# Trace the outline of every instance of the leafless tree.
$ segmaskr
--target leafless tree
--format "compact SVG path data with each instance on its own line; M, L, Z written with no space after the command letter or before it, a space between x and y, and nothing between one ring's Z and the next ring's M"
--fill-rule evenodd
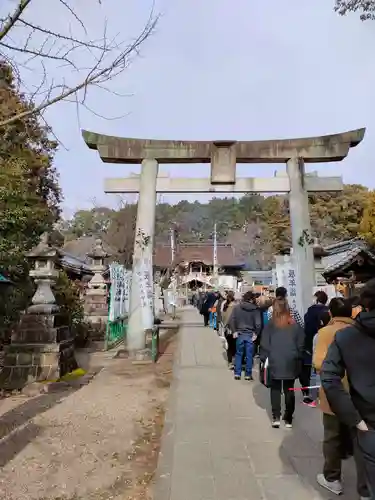
M31 114L42 114L45 109L62 100L74 102L78 107L83 106L89 109L87 103L87 95L89 88L94 86L108 92L116 93L106 86L127 68L139 51L142 44L154 31L158 18L152 9L141 31L136 38L130 41L122 41L119 36L110 37L107 20L103 20L103 30L99 37L91 36L83 15L78 12L79 3L75 0L48 0L48 10L58 16L64 16L64 30L59 30L49 25L38 24L35 20L35 10L33 15L33 7L42 7L39 0L2 0L0 8L0 59L6 60L12 67L22 89L26 94L33 106L15 114L11 113L0 121L0 126L8 125ZM85 9L101 9L105 0L92 0ZM21 77L28 73L32 77L33 83L29 89Z
M345 15L350 12L356 12L360 13L360 17L362 21L369 20L375 20L375 0L336 0L335 10L341 15Z

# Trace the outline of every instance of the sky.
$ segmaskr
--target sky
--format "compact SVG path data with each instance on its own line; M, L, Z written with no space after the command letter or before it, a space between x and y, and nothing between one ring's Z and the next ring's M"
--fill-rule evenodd
M161 14L155 33L142 46L141 53L127 70L108 86L123 97L95 88L89 91L88 102L96 115L83 108L77 117L76 105L63 102L50 108L45 116L62 144L55 158L64 195L64 213L70 215L79 208L88 208L95 204L114 205L115 196L103 194L103 178L125 176L138 170L136 166L102 164L97 152L89 150L81 138L80 128L112 135L155 139L208 140L228 139L251 140L302 137L337 133L361 127L367 127L365 139L343 162L309 166L321 175L342 175L345 183L359 183L375 188L374 162L375 154L375 57L375 21L364 23L355 15L340 17L333 10L334 0L235 0L156 0L155 11ZM130 39L140 31L150 12L152 0L102 0L102 5L93 5L93 0L80 0L81 16L90 31L102 31L104 19L108 18L108 32ZM52 0L41 0L33 5L29 14L41 24L56 26L69 22L67 12L59 14L51 8ZM204 177L209 175L209 166L194 165L162 166L173 175ZM238 165L237 174L243 176L272 176L274 171L285 167L273 165ZM164 197L173 203L179 198L176 194ZM98 116L121 117L115 121Z

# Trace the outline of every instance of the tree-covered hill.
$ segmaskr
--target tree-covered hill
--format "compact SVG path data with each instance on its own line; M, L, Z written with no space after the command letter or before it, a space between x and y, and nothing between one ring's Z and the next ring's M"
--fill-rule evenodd
M214 198L207 203L183 201L173 205L166 203L158 203L156 218L156 236L157 244L168 243L171 226L177 228L179 242L206 241L212 239L214 224L217 223L218 241L232 243L238 256L256 270L269 267L274 253L290 245L290 232L288 199L286 195L279 195L264 197L260 195L247 195L240 198ZM358 236L363 215L367 202L374 198L365 186L358 185L346 185L342 193L318 193L310 196L310 211L313 233L323 244ZM105 207L96 207L91 210L79 210L70 221L66 221L63 232L68 240L82 236L95 235L103 237L109 245L117 251L124 262L130 262L132 253L136 211L136 204L129 204L118 210L112 210Z

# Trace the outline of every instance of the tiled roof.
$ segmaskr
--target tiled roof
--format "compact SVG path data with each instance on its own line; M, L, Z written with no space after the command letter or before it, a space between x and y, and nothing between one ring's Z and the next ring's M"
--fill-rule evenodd
M347 267L353 263L360 253L364 253L370 257L375 263L375 255L364 241L356 238L348 241L338 243L325 248L329 255L323 258L322 262L325 268L323 275L326 275L341 269Z
M178 250L176 257L176 263L187 262L201 262L207 265L213 266L213 246L212 242L207 244L180 244ZM242 263L235 257L234 250L232 245L226 245L218 244L217 249L217 253L218 265L222 267L241 267ZM156 245L154 257L154 266L162 268L168 268L171 264L171 247Z
M85 260L82 259L70 254L63 250L60 250L60 263L63 268L67 268L78 271L83 274L93 274L91 269Z
M90 263L90 259L88 258L88 254L92 251L95 246L96 240L97 238L93 236L85 236L77 239L66 242L62 250L71 256L76 257L86 263ZM114 256L116 252L115 253L103 240L103 247L106 252Z

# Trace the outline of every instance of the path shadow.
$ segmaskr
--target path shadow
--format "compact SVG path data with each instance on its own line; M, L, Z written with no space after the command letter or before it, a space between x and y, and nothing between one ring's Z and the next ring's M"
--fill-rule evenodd
M174 328L168 328L164 334L160 336L159 341L159 358L166 353L167 350L169 345L174 339L178 333L178 327Z
M264 386L264 385L257 381L253 386L252 389L254 400L257 405L264 410L265 410L271 422L272 414L270 404L270 398L269 389ZM254 377L259 381L259 371L254 369Z
M322 444L322 432L321 413L319 409L314 409L301 405L297 397L294 425L292 431L285 430L285 436L279 448L279 456L283 463L292 467L296 472L304 483L308 484L320 496L316 498L332 500L338 496L324 489L317 483L316 478L317 474L321 473L323 468ZM356 487L356 474L354 462L351 458L343 463L344 494L339 497L345 500L352 500L357 498Z
M286 470L293 469L298 475L302 482L308 485L316 492L318 496L314 496L314 500L320 499L333 500L337 498L336 495L325 490L317 483L316 478L317 474L321 473L323 465L322 446L322 432L321 413L318 408L314 409L305 406L301 404L301 399L297 394L296 401L296 409L293 429L289 430L282 427L278 432L282 432L285 434L279 449L279 456ZM353 459L348 459L343 464L344 494L339 497L345 500L352 500L358 497L356 490L356 476L355 465ZM254 400L259 407L265 410L271 421L272 414L271 414L269 390L259 382L256 382L252 388ZM257 371L254 371L255 376L258 376Z
M42 428L30 421L35 417L47 411L63 400L78 389L73 388L53 393L43 394L28 400L22 404L17 406L0 416L0 467L3 467L6 463L14 458L18 453L38 436L42 430Z
M8 463L41 433L41 427L30 422L28 424L20 429L16 429L13 433L7 435L0 440L0 468L4 467Z

